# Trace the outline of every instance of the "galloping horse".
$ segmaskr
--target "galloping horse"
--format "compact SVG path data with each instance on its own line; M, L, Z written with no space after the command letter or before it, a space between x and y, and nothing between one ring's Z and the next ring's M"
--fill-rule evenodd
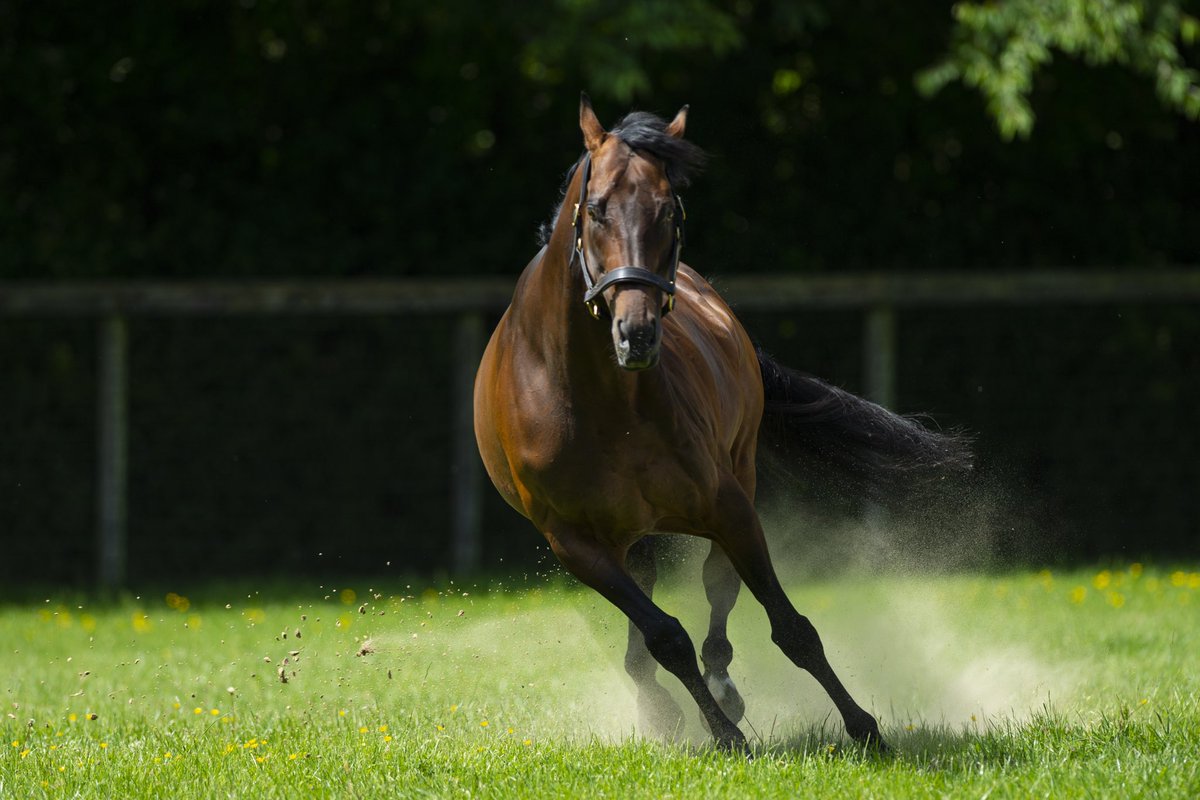
M691 694L718 745L729 748L746 746L738 726L745 706L727 672L733 651L725 635L725 621L744 582L768 614L773 640L795 664L813 674L837 707L851 738L884 747L876 719L857 704L829 665L816 629L792 606L775 573L755 508L756 452L764 409L804 451L870 472L902 473L914 466L958 466L969 458L961 442L777 363L756 349L734 314L709 283L680 261L685 213L676 192L703 161L703 152L683 139L687 106L668 123L648 113L631 113L609 132L601 126L585 94L579 109L585 152L570 173L548 240L520 276L514 295L483 356L475 384L475 430L484 465L501 496L540 530L565 568L620 609L631 622L626 668L636 684L643 719L677 722L682 712L655 678L656 662L677 677ZM700 674L695 647L682 626L651 600L655 572L649 534L685 533L712 540L702 577L712 609L712 623L701 653L706 673Z

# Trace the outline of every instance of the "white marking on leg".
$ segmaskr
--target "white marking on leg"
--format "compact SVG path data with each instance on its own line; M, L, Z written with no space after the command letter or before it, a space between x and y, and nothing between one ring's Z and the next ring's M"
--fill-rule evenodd
M705 676L706 683L715 700L719 703L723 703L726 697L737 692L735 684L729 676L720 677L711 673Z

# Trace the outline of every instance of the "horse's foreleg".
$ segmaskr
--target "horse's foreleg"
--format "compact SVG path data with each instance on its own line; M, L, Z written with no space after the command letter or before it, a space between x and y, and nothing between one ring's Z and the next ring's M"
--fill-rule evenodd
M717 517L714 534L742 579L767 612L772 630L772 639L792 662L811 673L828 694L840 712L848 734L857 741L885 748L875 718L856 703L835 673L827 659L818 633L807 617L798 613L784 591L773 568L759 520L751 502L742 489L732 478L722 482L717 499Z
M670 616L652 602L625 569L622 555L599 543L586 534L576 534L560 530L547 534L552 550L567 569L584 583L594 589L620 609L641 632L647 649L657 662L677 677L695 700L718 744L729 748L745 746L745 737L737 727L722 711L701 676L693 643L678 620Z
M732 721L740 721L744 713L745 704L729 674L728 669L733 657L733 648L727 637L727 621L740 591L741 581L736 571L720 545L713 542L703 568L703 581L707 598L711 606L709 630L701 649L701 658L705 668L703 677L722 709Z
M667 737L678 735L682 729L683 713L679 706L656 678L657 664L647 647L643 634L631 619L629 623L628 640L625 662L626 671L634 681L638 692L639 721L642 728ZM638 586L648 597L652 597L657 577L655 549L656 538L647 536L630 547L626 555L626 568Z

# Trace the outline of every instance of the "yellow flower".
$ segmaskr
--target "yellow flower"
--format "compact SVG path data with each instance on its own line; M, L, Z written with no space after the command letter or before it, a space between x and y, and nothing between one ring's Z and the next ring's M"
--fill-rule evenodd
M289 760L296 760L298 756L298 754L296 753L292 753L288 755Z
M1142 574L1143 570L1143 565L1137 562L1133 562L1129 567L1129 573L1132 577L1137 578Z
M1075 604L1080 604L1087 598L1087 591L1086 587L1080 586L1076 586L1071 592L1069 596L1071 602Z
M344 717L345 716L347 712L344 710L339 710L338 712L338 716L340 717Z
M1103 570L1095 576L1092 582L1094 587L1099 590L1103 590L1109 586L1112 580L1112 573L1108 570Z
M489 722L485 719L480 723L481 727L487 727L489 726Z
M68 720L73 723L77 721L78 717L75 713L72 713L68 715Z
M107 749L108 745L106 742L101 742L98 746L102 749Z
M389 735L385 735L383 740L386 742L391 742L393 738Z
M216 708L212 708L209 713L213 716L218 716L220 715L220 711Z
M452 713L456 713L458 706L457 704L450 706L450 712Z
M360 735L361 734L365 734L370 730L365 726L363 726L359 728Z
M65 766L60 766L58 769L59 772L65 772L66 767Z
M15 748L20 746L20 742L17 740L15 740L11 742L11 746Z
M32 751L29 749L23 749L19 754L22 759L26 758L30 753Z
M438 724L435 728L439 731L444 731L444 726L440 724Z
M385 724L379 726L378 731L381 732L385 732L388 730L388 726Z
M204 712L203 708L199 707L195 707L193 713L196 715L200 715L204 713Z
M531 739L524 739L523 741L523 745L526 746L530 746L532 743Z
M1107 598L1108 603L1115 608L1121 608L1125 603L1125 598L1122 593L1113 591L1108 593Z

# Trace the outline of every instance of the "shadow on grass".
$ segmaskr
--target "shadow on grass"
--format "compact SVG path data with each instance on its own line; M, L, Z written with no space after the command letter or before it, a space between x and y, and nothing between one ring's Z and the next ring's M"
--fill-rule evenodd
M759 741L754 748L757 756L782 759L811 758L851 760L887 768L901 766L924 772L964 773L985 768L992 770L1018 769L1029 764L1046 764L1102 758L1107 754L1135 753L1144 756L1187 750L1196 741L1197 727L1194 717L1181 718L1124 706L1089 723L1072 721L1048 707L1024 721L997 719L957 727L941 724L910 723L885 728L884 733L890 749L886 754L846 739L840 725L831 721L770 741Z

